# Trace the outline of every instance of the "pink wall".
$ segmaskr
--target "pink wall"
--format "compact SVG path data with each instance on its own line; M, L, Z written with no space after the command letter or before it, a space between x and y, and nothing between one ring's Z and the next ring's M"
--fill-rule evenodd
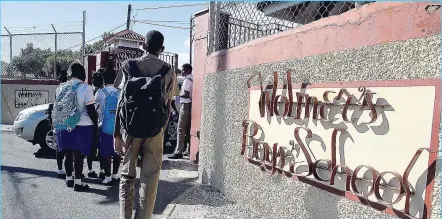
M430 14L426 11L426 7L434 3L428 3L383 2L365 5L358 9L350 11L340 15L327 18L284 32L255 40L237 47L211 54L206 63L206 73L209 73L255 65L280 61L345 50L378 44L424 37L434 35L440 33L440 11L436 11Z
M205 74L250 66L287 60L369 46L397 41L402 41L414 38L420 38L440 34L440 11L428 12L426 8L434 3L383 2L369 4L342 14L317 21L292 30L261 38L233 48L213 53L207 57L207 39L209 16L207 12L195 14L195 29L196 33L194 67L194 96L192 108L191 151L191 160L196 161L196 154L199 148L199 141L195 133L200 130L202 90L203 80Z
M208 31L209 15L208 10L205 10L195 14L194 24L195 22L194 51L193 81L193 87L194 87L192 95L193 96L192 111L191 137L190 160L196 163L198 162L197 154L199 150L199 139L197 136L197 132L200 131L201 119L202 90L203 83L203 79L206 71L205 66L207 50L207 35Z

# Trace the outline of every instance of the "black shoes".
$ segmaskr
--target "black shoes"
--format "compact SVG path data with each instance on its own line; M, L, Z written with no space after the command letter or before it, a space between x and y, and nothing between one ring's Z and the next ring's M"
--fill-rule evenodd
M70 188L74 187L74 180L66 180L66 186Z
M167 157L170 159L182 159L183 158L183 154L173 154Z
M89 178L98 178L98 175L93 171L91 172L89 172L88 175Z
M119 179L121 178L112 178L113 181L117 184L119 184L121 180Z
M72 187L74 187L74 191L80 192L85 191L87 191L89 188L90 187L86 184L76 184Z
M49 148L41 148L36 152L35 151L34 156L37 158L51 158L55 157L56 153L54 152L56 151Z
M102 179L106 178L105 177L105 173L104 172L100 172L99 174L99 178Z
M63 170L58 170L57 174L57 178L58 178L62 179L66 177L66 172Z

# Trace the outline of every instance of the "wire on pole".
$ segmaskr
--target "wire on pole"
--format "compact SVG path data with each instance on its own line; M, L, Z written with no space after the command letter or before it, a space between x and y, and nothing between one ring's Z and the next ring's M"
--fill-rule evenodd
M187 24L191 22L187 21L173 21L157 20L133 20L136 21L143 21L147 22L162 23L180 23Z
M103 34L101 35L100 35L91 39L86 41L85 43L88 43L97 39L99 39L99 38L104 36L104 34ZM121 27L126 25L126 23L124 23L120 25L119 26L108 31L106 32L111 32L118 29L118 28L122 28ZM73 46L66 49L71 49L82 45L80 44Z
M167 25L161 24L157 24L149 22L141 21L133 21L136 22L150 25L159 26L173 28L179 29L183 29L187 30L190 29L186 27L182 27Z
M51 24L52 27L55 33L57 33L57 32L53 24Z
M12 35L10 31L4 26L5 31L6 30L9 35Z
M198 6L209 5L206 3L202 4L191 4L177 5L165 6L155 7L147 8L137 9L137 11L142 10L151 10L160 9L173 8L190 7L194 6Z

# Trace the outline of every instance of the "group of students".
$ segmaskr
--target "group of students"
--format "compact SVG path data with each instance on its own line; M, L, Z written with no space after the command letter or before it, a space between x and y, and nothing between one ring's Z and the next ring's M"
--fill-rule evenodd
M103 179L102 183L106 185L112 185L119 181L117 174L121 161L121 156L116 153L113 146L113 131L115 119L115 112L120 91L113 86L116 75L114 68L100 69L93 74L93 88L84 82L86 78L86 73L84 68L80 63L76 62L71 65L66 73L61 73L59 79L62 83L56 91L56 99L55 108L62 101L63 97L72 93L76 102L76 106L81 114L73 130L62 129L56 129L58 148L56 155L57 159L58 177L66 176L66 186L73 187L76 191L88 189L88 185L80 182L84 176L83 169L84 156L86 156L88 169L87 176L90 178L99 178ZM93 161L97 159L97 154L100 162L100 172L98 175L93 169ZM63 171L63 159L64 159L65 169ZM114 167L111 174L111 165Z
M52 122L55 128L58 148L57 153L57 160L60 175L65 173L67 187L73 187L75 191L84 191L90 187L82 182L84 157L88 157L88 177L97 177L92 170L92 162L97 154L96 147L100 156L100 176L104 176L103 183L109 185L118 180L117 174L120 163L121 155L125 155L122 163L119 193L120 207L120 218L131 219L134 202L134 183L137 175L136 165L138 161L138 155L141 154L141 166L139 200L136 206L135 218L151 218L156 198L158 182L162 163L164 132L171 114L171 104L175 96L190 98L189 93L179 93L176 73L168 64L160 60L159 56L164 50L164 37L159 31L149 31L146 36L143 46L146 54L139 58L125 62L117 74L112 68L98 70L94 75L94 88L85 83L86 75L84 67L78 62L71 64L67 72L67 81L61 84L56 91L56 99L53 105L52 114ZM65 156L65 171L62 170L62 162ZM113 159L113 174L110 173ZM99 84L102 76L104 85ZM190 67L186 72L192 72ZM180 111L180 121L182 116Z

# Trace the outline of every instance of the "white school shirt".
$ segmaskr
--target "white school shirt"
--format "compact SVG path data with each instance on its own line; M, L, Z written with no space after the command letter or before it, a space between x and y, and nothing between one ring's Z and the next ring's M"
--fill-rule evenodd
M109 85L105 85L107 86L103 88L98 90L96 93L95 99L97 111L99 115L99 126L103 125L102 124L103 119L102 106L104 107L106 102L106 96L102 90L105 89L109 93L118 91L118 89L113 86L115 85L111 84Z
M183 82L183 84L181 90L180 95L184 95L185 92L183 91L189 91L190 93L190 98L186 98L180 97L180 102L181 104L186 103L191 103L192 92L193 86L193 76L194 75L191 74L187 75Z

